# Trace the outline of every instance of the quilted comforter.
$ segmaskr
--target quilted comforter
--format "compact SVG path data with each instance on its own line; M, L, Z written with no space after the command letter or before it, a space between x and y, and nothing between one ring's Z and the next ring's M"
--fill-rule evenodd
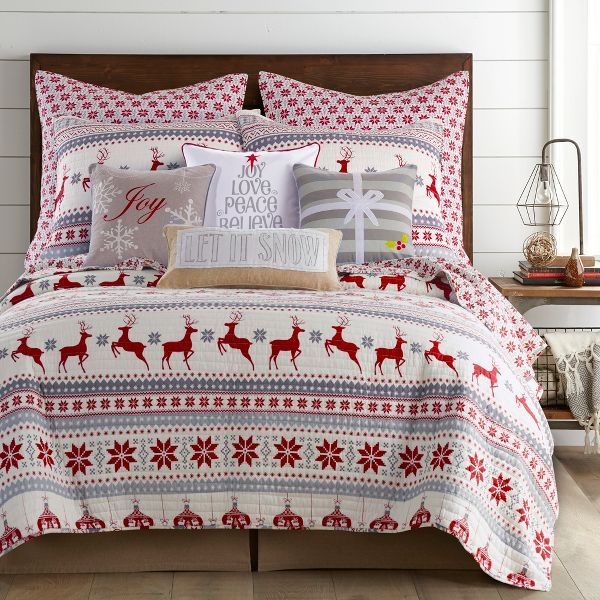
M486 572L507 584L549 590L553 529L558 507L552 464L552 439L538 401L538 390L529 365L544 345L532 329L470 265L423 258L344 269L342 293L225 289L161 290L154 287L161 273L149 270L48 273L20 282L2 299L0 319L0 505L4 521L0 551L4 553L29 539L50 532L88 532L141 528L240 528L331 529L382 534L432 525L456 537Z

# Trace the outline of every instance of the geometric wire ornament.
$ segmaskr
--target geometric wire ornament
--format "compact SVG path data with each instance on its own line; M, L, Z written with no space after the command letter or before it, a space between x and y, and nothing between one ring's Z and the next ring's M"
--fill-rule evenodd
M533 226L551 226L560 224L567 210L569 205L561 184L551 163L542 163L535 166L517 203L518 210L524 225Z

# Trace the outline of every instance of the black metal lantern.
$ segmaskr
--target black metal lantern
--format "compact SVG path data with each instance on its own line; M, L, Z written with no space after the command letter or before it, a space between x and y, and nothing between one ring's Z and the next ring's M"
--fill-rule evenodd
M566 138L552 139L545 143L542 149L542 162L535 166L518 200L517 207L523 223L529 226L556 226L561 223L568 208L569 204L553 165L548 159L546 151L549 145L559 142L568 142L573 144L577 150L578 172L580 253L583 254L583 227L582 194L581 155L579 146L575 141Z

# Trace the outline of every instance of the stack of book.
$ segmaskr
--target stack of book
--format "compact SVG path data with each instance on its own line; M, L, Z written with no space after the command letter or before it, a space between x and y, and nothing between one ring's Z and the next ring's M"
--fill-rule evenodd
M564 270L568 257L564 257L564 264L562 264L561 257L557 257L553 262L548 265L542 266L533 266L527 261L519 261L519 271L514 271L514 279L524 285L561 285L564 281ZM596 285L600 286L600 262L597 263L594 256L582 256L581 258L585 269L584 280L584 285Z

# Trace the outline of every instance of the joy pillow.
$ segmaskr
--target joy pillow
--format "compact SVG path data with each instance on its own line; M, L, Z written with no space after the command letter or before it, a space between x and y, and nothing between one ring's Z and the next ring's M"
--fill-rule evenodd
M214 163L217 169L209 194L204 221L204 225L232 229L298 228L299 224L299 203L297 189L292 169L294 164L315 166L319 152L319 144L315 143L286 151L272 152L230 152L203 147L195 144L187 143L182 146L187 167Z

